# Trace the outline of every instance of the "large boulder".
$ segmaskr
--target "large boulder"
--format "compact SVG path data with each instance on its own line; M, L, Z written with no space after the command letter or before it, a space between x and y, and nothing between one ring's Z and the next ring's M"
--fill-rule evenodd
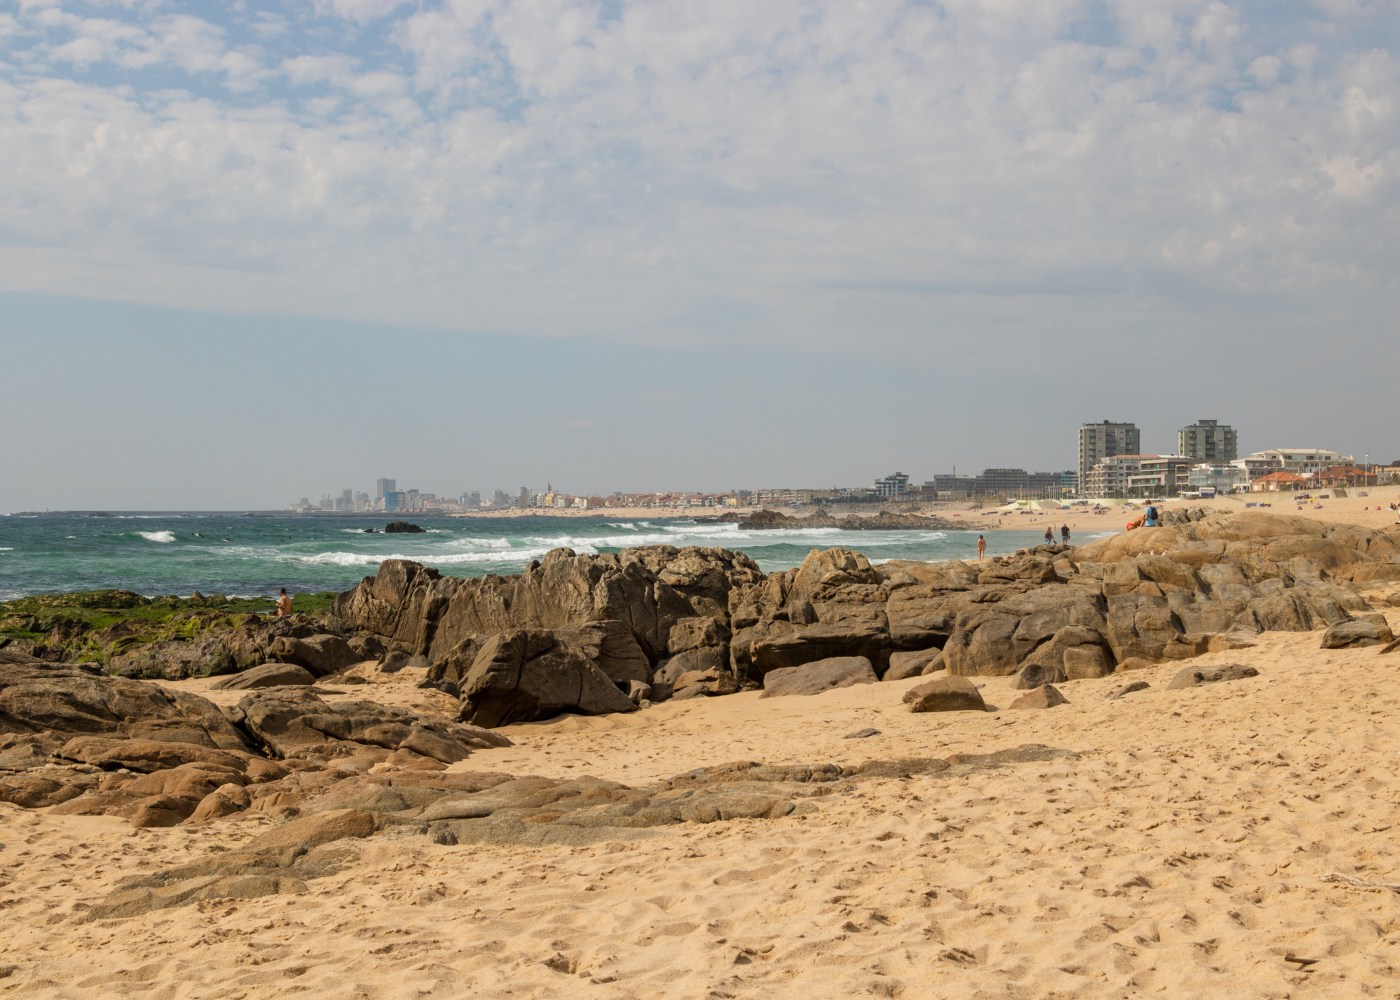
M1395 637L1384 616L1377 614L1338 622L1327 629L1320 644L1322 649L1331 649L1384 645L1393 641Z
M571 633L539 629L512 629L492 636L480 644L468 642L446 658L440 672L458 677L455 685L462 701L461 720L488 727L548 718L567 712L594 715L635 710L635 703L585 652L571 642Z
M912 713L957 711L986 711L986 705L976 685L964 676L949 676L934 679L911 688L904 694L903 701Z
M327 676L360 662L359 656L346 639L338 635L324 633L305 637L280 636L271 642L269 647L272 658L279 662L301 666L317 677Z
M841 657L818 661L798 667L778 669L765 674L762 698L798 695L814 695L829 690L860 684L875 683L878 679L869 661L863 657Z

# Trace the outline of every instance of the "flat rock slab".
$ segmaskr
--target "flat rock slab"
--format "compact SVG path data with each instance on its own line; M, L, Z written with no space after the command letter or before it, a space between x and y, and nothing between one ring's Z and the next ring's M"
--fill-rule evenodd
M317 678L307 669L299 665L288 663L268 663L250 668L242 672L225 677L212 685L214 689L229 690L246 690L282 686L305 686L313 684Z
M1167 690L1176 690L1197 687L1205 684L1236 680L1257 676L1259 671L1253 667L1237 664L1227 664L1216 667L1187 667L1178 672L1167 685Z
M1120 699L1129 694L1149 689L1151 685L1145 681L1134 681L1116 689L1107 696L1110 700Z
M874 683L879 681L869 660L862 656L849 657L834 657L794 667L780 668L770 671L764 677L764 689L760 697L764 698L797 695L810 696L829 690L861 684Z
M308 793L297 802L298 817L266 831L236 850L215 854L121 883L87 913L90 920L129 918L205 900L303 893L312 881L339 872L359 854L353 842L387 830L422 830L438 844L578 845L653 835L654 828L678 824L777 819L815 808L810 800L853 791L861 781L953 777L984 770L1079 756L1074 751L1030 744L988 754L874 760L852 767L833 764L785 765L739 762L697 769L639 788L589 776L565 779L477 772L419 772L365 773L332 779L316 794ZM274 785L264 786L270 795L283 796Z

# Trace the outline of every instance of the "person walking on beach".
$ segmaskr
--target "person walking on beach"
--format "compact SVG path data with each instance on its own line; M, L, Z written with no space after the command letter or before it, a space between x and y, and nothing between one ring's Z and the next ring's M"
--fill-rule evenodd
M983 561L986 550L986 541L984 536L979 534L977 542L977 555L979 563Z
M1047 526L1044 537L1046 545L1054 545L1054 534L1052 526Z
M1062 542L1062 544L1068 545L1069 543L1071 533L1068 524L1062 524L1060 531Z
M292 610L292 600L284 588L279 588L279 595L276 601L276 613L277 617L284 617L290 615Z

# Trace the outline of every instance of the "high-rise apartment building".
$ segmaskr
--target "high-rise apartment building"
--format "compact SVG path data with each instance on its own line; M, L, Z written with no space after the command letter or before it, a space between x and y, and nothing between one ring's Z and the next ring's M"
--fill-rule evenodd
M1105 420L1099 423L1084 423L1079 430L1078 471L1080 490L1084 490L1089 478L1089 472L1097 464L1106 458L1121 455L1140 454L1141 448L1140 432L1136 425L1131 423L1118 423Z
M382 502L387 493L396 492L397 488L395 479L380 478L376 480L376 499Z
M1237 443L1237 433L1231 426L1219 424L1216 420L1201 420L1180 429L1177 434L1177 454L1203 463L1226 464L1238 458Z

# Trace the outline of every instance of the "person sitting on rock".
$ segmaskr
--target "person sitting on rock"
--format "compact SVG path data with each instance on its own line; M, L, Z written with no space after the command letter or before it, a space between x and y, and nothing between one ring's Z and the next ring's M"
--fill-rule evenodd
M283 617L290 615L292 611L292 600L284 588L279 588L279 595L276 601L276 616Z
M1144 512L1143 527L1154 527L1160 525L1158 508L1153 504L1148 504Z

